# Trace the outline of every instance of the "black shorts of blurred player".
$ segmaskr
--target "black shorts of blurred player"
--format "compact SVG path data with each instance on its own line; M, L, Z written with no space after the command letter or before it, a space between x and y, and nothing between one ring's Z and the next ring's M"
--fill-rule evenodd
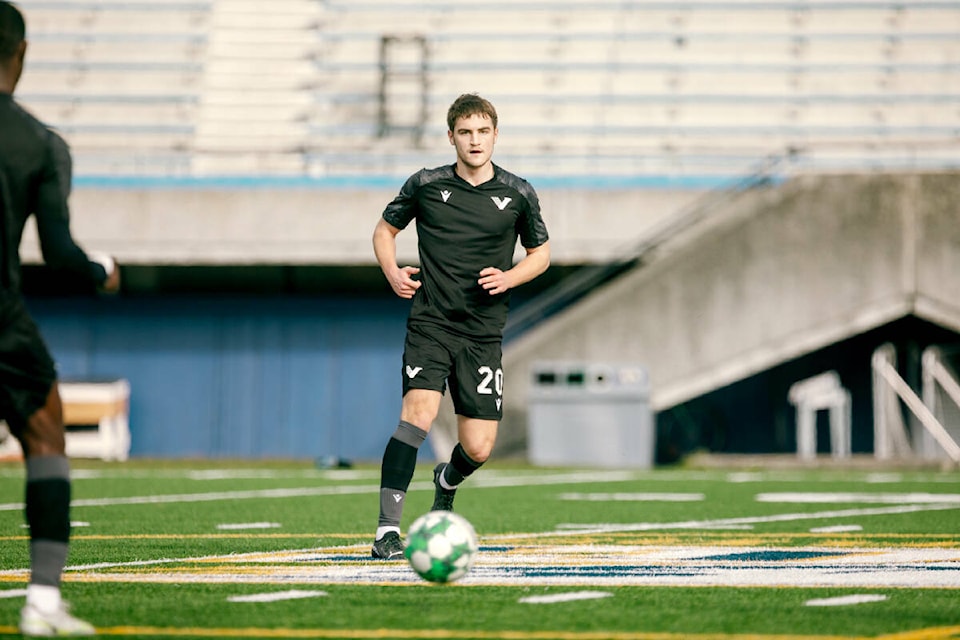
M50 393L56 380L56 372L54 362L38 329L28 313L20 294L10 291L0 291L0 419L6 421L12 435L19 439L23 438L28 418L47 404ZM62 449L64 436L61 430L54 428L49 436L56 442L53 447Z

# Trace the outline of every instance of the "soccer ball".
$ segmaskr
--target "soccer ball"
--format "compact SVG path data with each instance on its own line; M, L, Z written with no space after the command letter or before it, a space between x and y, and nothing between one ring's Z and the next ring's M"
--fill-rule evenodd
M471 567L478 549L478 542L474 528L465 518L453 512L447 511L431 511L419 517L413 522L408 531L404 554L417 574L426 580L439 583L452 582L464 576Z

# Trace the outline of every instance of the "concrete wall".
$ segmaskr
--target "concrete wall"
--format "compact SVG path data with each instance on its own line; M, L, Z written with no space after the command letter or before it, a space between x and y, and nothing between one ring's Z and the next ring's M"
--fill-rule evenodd
M195 187L77 188L71 200L74 235L87 248L112 253L122 264L161 265L273 264L354 265L375 264L370 236L383 208L397 194L404 178L398 178L393 185L365 188L286 188L275 186L251 186L242 182L228 187L199 184ZM676 189L582 189L550 188L540 189L541 208L553 240L554 261L558 264L576 264L607 259L626 242L638 237L658 221L700 197L702 191ZM416 231L412 228L398 237L398 257L404 262L416 261ZM25 262L40 260L35 234L32 229L24 238L22 252Z
M960 213L956 175L865 176L799 177L777 188L747 193L690 231L676 236L648 257L644 265L595 292L573 308L550 319L509 345L504 360L508 391L501 446L512 447L524 439L530 366L537 360L567 360L640 363L650 370L652 408L659 411L794 358L911 314L955 330L960 329Z
M919 295L915 302L919 315L960 332L960 320L957 313L960 308L960 181L955 173L917 176L910 184L910 191L907 198L916 221L907 228L916 228L916 288Z

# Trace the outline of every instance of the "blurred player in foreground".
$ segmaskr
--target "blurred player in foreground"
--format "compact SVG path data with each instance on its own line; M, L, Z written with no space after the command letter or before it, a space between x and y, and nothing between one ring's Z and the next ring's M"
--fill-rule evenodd
M71 158L64 141L18 105L11 97L22 73L26 46L24 21L21 12L10 3L0 0L0 215L0 415L23 448L26 468L26 517L30 530L31 574L18 628L26 636L70 636L93 635L94 626L71 615L60 593L61 576L66 563L70 530L70 492L69 467L65 452L65 431L54 363L43 340L21 298L19 247L26 219L35 214L44 262L111 293L119 289L119 270L111 257L91 260L71 237L67 202L71 179Z
M498 135L498 116L492 103L474 94L463 94L449 107L447 118L449 143L456 149L456 163L416 172L407 180L394 200L386 206L372 236L377 261L392 289L400 298L412 299L403 354L402 405L399 424L389 440L382 458L379 519L371 554L374 559L403 559L400 524L406 493L414 472L418 451L438 413L442 396L448 383L457 418L458 440L448 463L439 463L434 470L435 497L432 510L452 510L456 487L487 460L493 448L502 414L503 376L501 361L502 331L506 320L510 290L542 274L550 264L549 238L534 189L528 182L492 163L492 155ZM396 235L416 219L420 267L398 266L396 258ZM527 253L518 263L512 263L518 239Z

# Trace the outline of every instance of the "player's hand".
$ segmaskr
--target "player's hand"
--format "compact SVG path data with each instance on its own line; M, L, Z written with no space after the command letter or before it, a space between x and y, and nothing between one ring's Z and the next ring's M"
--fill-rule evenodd
M118 264L114 261L113 269L108 275L107 279L101 286L101 291L108 293L115 293L119 292L121 283L120 268Z
M488 291L491 295L495 295L504 293L510 289L512 285L506 272L494 267L487 267L480 271L480 277L478 282L482 288Z
M421 270L417 267L407 266L398 269L388 279L392 289L400 297L406 299L411 299L423 282L411 278Z
M106 293L116 293L119 291L121 282L119 265L113 257L107 254L94 252L89 254L89 258L103 267L107 275L106 280L99 285L99 291Z

